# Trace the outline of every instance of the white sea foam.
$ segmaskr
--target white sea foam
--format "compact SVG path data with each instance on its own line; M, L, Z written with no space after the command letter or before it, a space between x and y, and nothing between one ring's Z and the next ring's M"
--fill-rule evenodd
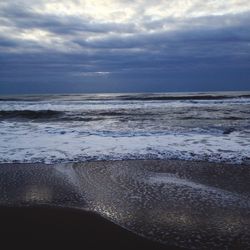
M125 136L113 136L102 134L97 135L81 134L81 131L73 131L69 128L61 127L60 125L36 124L16 124L5 122L0 123L1 144L0 145L0 162L44 162L48 163L61 161L65 162L70 161L81 161L93 159L99 160L106 159L145 159L149 158L162 159L206 160L213 161L241 162L250 156L250 139L242 136L238 131L229 135L210 135L194 133L184 134L141 135Z

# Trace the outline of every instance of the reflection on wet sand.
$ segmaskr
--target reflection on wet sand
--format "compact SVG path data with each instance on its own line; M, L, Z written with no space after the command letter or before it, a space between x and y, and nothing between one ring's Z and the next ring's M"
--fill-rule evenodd
M57 165L30 165L26 164L4 165L0 168L0 205L5 206L32 206L46 205L58 207L75 208L95 212L118 225L146 238L169 245L194 249L223 249L232 248L245 249L250 247L250 185L249 181L250 173L249 166L237 166L196 162L168 161L115 161L113 162L97 162Z

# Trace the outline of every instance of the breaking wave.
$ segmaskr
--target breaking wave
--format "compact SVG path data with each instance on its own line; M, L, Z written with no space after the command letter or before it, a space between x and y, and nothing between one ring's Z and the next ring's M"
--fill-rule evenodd
M48 119L59 118L62 114L63 113L59 111L49 110L41 110L37 111L31 110L13 110L11 111L0 111L0 120L11 119L19 119L17 120L23 119L27 119L31 120L38 119Z

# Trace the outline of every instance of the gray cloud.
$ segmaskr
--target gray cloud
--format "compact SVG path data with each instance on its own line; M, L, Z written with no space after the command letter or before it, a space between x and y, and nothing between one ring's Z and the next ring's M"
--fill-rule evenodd
M114 19L105 21L82 15L59 15L46 12L40 14L33 9L35 2L26 1L25 9L21 4L7 4L0 6L0 30L2 30L0 37L0 92L4 93L13 92L30 92L101 91L151 91L214 90L250 89L250 67L250 10L237 13L228 13L221 15L186 16L182 17L169 16L155 19L146 15L147 3L142 6L136 8L137 14L144 13L135 20L130 20L119 23ZM123 1L124 5L132 3ZM190 11L194 12L194 5ZM29 8L26 2L31 3Z
M132 33L136 31L135 25L132 23L127 24L107 23L99 23L94 20L85 17L71 16L62 16L62 17L50 14L45 14L35 13L30 9L25 9L18 5L8 5L0 9L0 14L2 21L6 23L9 26L24 29L38 28L50 31L56 35L60 34L64 35L69 34L73 34L79 32L102 33L112 32L125 33Z

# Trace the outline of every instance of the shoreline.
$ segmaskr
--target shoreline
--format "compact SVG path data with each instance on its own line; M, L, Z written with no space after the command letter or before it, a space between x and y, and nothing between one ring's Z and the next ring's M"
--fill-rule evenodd
M176 165L174 166L180 165L192 167L197 165L201 166L205 166L218 167L218 166L223 167L250 167L250 160L243 160L242 162L226 161L214 161L199 159L192 159L162 158L124 158L119 159L113 158L101 159L92 158L83 160L56 161L52 162L42 161L33 162L29 161L25 161L23 162L18 160L14 161L0 161L0 166L5 165L32 165L36 166L39 165L43 166L43 165L47 166L64 165L82 164L83 165L92 163L97 164L105 163L136 162L141 162L160 163L166 164L169 165Z
M137 237L143 236L146 241L159 242L167 247L177 247L191 249L222 249L245 248L250 247L250 165L237 165L233 164L168 160L129 160L125 161L103 161L45 165L47 164L18 163L0 164L0 202L1 208L12 207L19 209L50 206L67 211L71 209L82 211L83 215L88 211L95 213L107 222L106 230L111 229L109 223L114 223L119 228L130 231ZM40 215L46 222L46 213L44 209L44 215L40 210ZM82 223L78 229L87 227ZM98 223L91 222L98 228ZM3 225L0 232L4 232ZM11 224L16 224L14 219Z

